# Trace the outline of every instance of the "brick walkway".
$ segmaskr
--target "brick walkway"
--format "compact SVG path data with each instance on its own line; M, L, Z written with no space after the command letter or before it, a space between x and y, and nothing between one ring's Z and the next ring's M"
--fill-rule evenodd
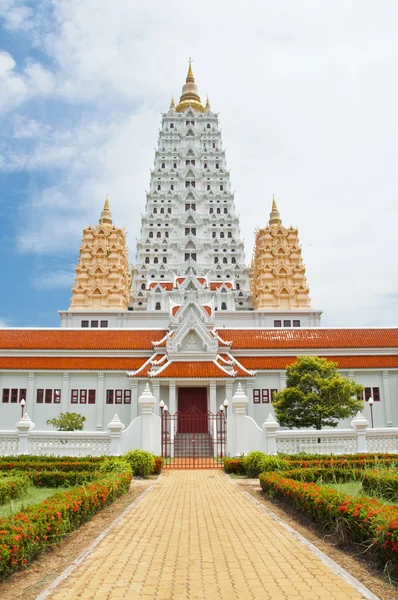
M210 600L257 599L311 599L326 598L342 600L364 597L327 566L320 559L251 500L220 471L168 471L141 502L105 537L88 557L49 597L53 600L104 600L120 598L127 600L140 599L189 600L195 598Z

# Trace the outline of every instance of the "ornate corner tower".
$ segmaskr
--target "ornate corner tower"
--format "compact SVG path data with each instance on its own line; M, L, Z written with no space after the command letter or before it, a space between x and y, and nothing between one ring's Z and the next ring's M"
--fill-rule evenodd
M94 227L90 226L84 229L78 265L76 267L76 274L69 311L98 311L127 310L129 299L131 280L128 258L128 251L126 241L126 233L124 229L117 228L113 223L109 206L108 197L105 203L98 226Z
M250 279L250 284L254 309L264 310L271 309L284 311L306 309L311 309L309 290L305 275L305 267L302 260L301 249L298 239L298 230L291 227L287 229L282 224L275 200L273 199L272 208L268 225L264 228L256 231Z
M145 214L142 218L140 239L137 244L136 263L132 273L133 277L130 307L133 311L170 311L172 306L182 304L185 296L184 278L189 274L200 278L200 285L197 291L198 302L203 305L213 301L215 310L248 310L251 306L249 286L249 271L245 264L245 258L230 180L226 164L217 114L212 112L209 100L203 105L200 98L190 62L187 76L178 105L172 100L168 112L163 115L146 204Z

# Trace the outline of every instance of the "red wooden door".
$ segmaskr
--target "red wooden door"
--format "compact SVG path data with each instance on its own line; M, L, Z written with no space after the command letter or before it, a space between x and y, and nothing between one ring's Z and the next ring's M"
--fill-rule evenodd
M203 387L187 387L185 388L178 388L178 410L179 414L178 423L178 433L208 433L207 404L207 388Z

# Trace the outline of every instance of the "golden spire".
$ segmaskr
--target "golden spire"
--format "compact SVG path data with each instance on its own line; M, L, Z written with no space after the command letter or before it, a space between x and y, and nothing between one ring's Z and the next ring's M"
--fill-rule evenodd
M192 68L192 60L190 56L189 58L189 67L187 76L186 81L186 83L191 82L195 83L194 82L194 78Z
M111 225L113 224L109 205L108 195L107 193L103 211L101 213L101 217L99 221L100 224L104 224Z
M210 104L208 94L207 97L206 102L205 109L206 112L211 110L211 106Z
M201 103L201 100L199 95L197 86L193 75L192 66L192 60L190 57L189 62L189 66L185 84L182 89L182 93L178 104L176 108L176 112L183 112L190 107L197 112L204 112L205 110Z
M168 110L175 111L175 103L174 96L173 94L170 105L170 109Z
M272 210L270 214L269 224L271 227L275 227L281 224L280 214L279 214L276 203L275 197L273 194L272 206Z

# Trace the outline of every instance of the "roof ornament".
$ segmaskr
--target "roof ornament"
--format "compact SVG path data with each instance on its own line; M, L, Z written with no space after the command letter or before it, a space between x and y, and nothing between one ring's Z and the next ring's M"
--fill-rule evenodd
M102 224L112 225L113 224L109 204L108 195L107 193L103 211L101 213L101 218L99 219L99 223Z
M277 208L275 197L273 194L272 207L272 209L270 214L269 225L272 227L276 227L280 225L281 225L281 220L279 212Z
M192 64L192 60L193 59L189 58L189 66L185 84L182 89L182 93L178 104L176 108L176 112L183 112L191 107L194 111L199 112L203 112L206 110L203 106L199 95L197 86L193 75Z
M206 113L207 112L211 110L211 107L208 95L207 96L205 108Z
M174 95L172 95L172 97L169 110L175 112L176 109L175 104Z

